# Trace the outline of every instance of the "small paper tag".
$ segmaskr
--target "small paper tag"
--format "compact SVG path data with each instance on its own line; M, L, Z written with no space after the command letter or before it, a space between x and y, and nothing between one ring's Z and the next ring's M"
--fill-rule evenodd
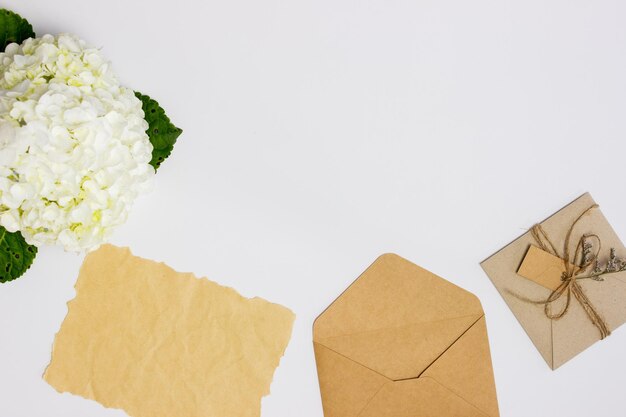
M564 261L560 258L538 248L538 247L531 245L524 258L517 272L521 276L534 282L550 290L556 290L562 282L562 276L565 271Z

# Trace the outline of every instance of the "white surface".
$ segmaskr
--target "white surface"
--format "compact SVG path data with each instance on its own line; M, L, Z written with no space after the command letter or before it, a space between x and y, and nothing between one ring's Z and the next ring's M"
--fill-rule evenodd
M486 312L502 417L583 416L624 417L626 327L554 372L550 371L478 263L531 226L585 191L590 191L619 234L626 239L626 196L624 186L626 143L626 47L625 3L618 1L395 1L318 0L148 1L21 0L1 3L30 19L38 33L71 31L102 47L126 85L156 97L184 132L172 156L159 171L155 191L138 202L127 224L118 231L112 243L129 246L140 256L164 261L179 270L194 272L233 287L248 296L258 295L293 308L298 316L293 338L272 385L272 394L263 401L263 417L322 417L311 339L312 320L381 253L393 251L479 295ZM53 337L62 322L82 257L44 247L26 277L0 288L0 417L111 417L125 414L68 394L59 395L40 378L48 362Z

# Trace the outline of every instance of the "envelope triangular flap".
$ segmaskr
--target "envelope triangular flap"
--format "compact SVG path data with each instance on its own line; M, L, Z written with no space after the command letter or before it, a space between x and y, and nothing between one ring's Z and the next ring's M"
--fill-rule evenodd
M314 347L317 366L320 390L323 400L324 417L352 417L358 415L382 386L391 381L381 375L318 343L314 343Z
M490 417L431 378L426 377L404 381L400 381L385 385L377 394L358 417L379 417L383 416L404 417Z
M402 326L331 338L322 339L321 343L334 351L339 352L355 361L393 380L407 379L418 376L443 353L447 350L454 341L476 321L476 315L419 323L407 326Z
M366 366L393 380L415 378L483 315L479 300L472 294L418 266L394 254L386 254L378 258L316 321L314 327L314 340L319 343Z
M430 377L436 380L447 388L491 417L495 417L499 415L498 405L485 318L482 317L469 329L439 358L423 373L421 377Z

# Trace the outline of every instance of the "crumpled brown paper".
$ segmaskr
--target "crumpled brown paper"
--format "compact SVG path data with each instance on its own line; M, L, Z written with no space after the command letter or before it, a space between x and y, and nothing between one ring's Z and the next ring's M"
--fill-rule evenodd
M76 285L77 297L68 303L68 313L54 342L51 362L43 378L59 392L68 392L98 401L104 406L123 409L133 417L256 417L260 416L261 398L268 394L272 378L290 338L295 314L285 308L258 298L246 299L235 291L189 273L178 273L164 264L133 256L129 249L106 245L86 257Z

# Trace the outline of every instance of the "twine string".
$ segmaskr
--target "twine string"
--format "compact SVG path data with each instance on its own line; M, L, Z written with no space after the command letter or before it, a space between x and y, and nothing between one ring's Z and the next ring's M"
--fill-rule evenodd
M596 234L582 235L579 239L573 254L570 253L571 238L576 225L583 217L599 205L595 204L585 210L571 225L566 235L563 254L559 253L546 232L540 224L534 225L530 231L539 248L562 259L564 263L564 271L561 284L553 290L546 300L539 302L522 298L523 300L538 304L543 305L545 314L548 318L557 320L566 315L574 298L579 303L594 326L599 330L601 339L605 338L611 334L607 324L591 302L578 282L577 277L587 271L592 265L596 265L601 248L601 239ZM593 245L595 249L591 256L587 256L585 244L589 239L597 240L597 245ZM565 302L554 313L553 308L554 303L561 299L565 296Z

